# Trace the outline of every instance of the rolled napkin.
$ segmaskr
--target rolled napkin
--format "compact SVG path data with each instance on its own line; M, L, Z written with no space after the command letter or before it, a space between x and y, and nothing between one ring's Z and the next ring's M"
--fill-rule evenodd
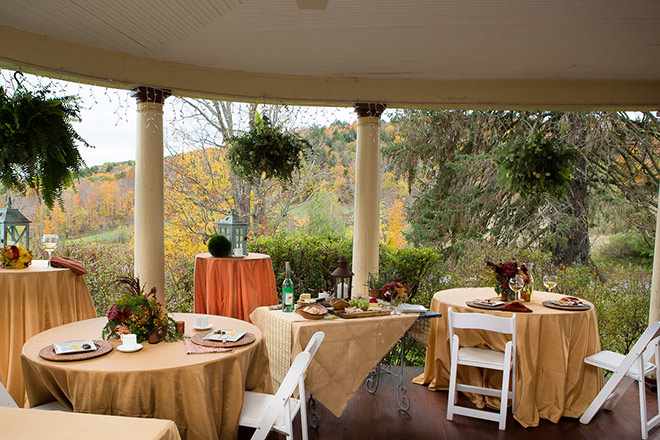
M83 275L89 273L86 269L80 262L73 260L57 256L50 259L50 263L52 267L67 268L71 270L74 274L79 275Z
M532 312L532 310L525 306L525 305L518 301L514 301L510 303L505 305L498 309L501 311L520 312Z
M215 347L201 346L193 342L189 339L184 339L184 343L186 350L186 354L192 354L215 353L230 353L234 351L234 348Z

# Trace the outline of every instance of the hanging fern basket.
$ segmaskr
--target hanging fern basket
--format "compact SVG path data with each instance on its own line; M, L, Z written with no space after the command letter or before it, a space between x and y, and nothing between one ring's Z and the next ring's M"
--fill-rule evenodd
M10 96L4 88L0 87L0 183L10 191L23 193L30 188L36 190L47 206L52 209L55 200L60 200L63 189L74 184L74 179L84 166L84 162L78 150L76 142L89 146L72 128L71 122L79 119L79 109L76 98L70 96L58 98L48 98L48 88L33 92L29 91L20 86Z
M275 178L284 184L292 179L293 173L301 167L303 158L307 150L311 148L309 142L295 133L284 131L280 126L273 126L270 120L266 116L262 117L256 112L254 123L248 132L227 139L229 146L229 158L232 169L235 173L253 184L263 178Z

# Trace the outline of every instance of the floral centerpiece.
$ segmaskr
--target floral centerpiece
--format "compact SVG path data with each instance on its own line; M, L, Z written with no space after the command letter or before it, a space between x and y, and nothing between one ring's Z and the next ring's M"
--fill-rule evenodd
M408 286L400 282L396 281L392 281L384 285L381 290L381 295L383 299L393 304L397 304L407 300L408 296L409 288Z
M486 261L487 266L491 268L494 276L493 283L495 290L501 297L502 301L510 302L516 300L516 293L509 288L509 279L518 275L523 279L525 288L531 289L532 278L528 268L524 264L519 267L516 262L508 260L503 263L496 264L489 261Z
M16 245L7 245L2 248L2 252L0 254L0 263L4 268L22 269L27 268L31 263L33 259L33 255L31 251L24 248L20 243Z
M152 288L148 294L144 294L144 286L140 286L139 278L123 277L118 280L118 285L122 285L126 291L126 294L118 298L108 311L108 322L103 329L102 336L106 340L110 338L132 333L137 335L137 341L140 342L146 339L172 341L182 338L176 334L176 325L174 320L168 316L166 308L156 298L156 287Z

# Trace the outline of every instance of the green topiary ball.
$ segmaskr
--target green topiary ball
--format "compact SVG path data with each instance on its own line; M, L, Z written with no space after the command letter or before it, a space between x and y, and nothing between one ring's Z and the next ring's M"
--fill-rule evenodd
M231 244L229 240L225 236L221 235L214 235L210 237L207 243L208 249L213 257L228 257L231 250Z

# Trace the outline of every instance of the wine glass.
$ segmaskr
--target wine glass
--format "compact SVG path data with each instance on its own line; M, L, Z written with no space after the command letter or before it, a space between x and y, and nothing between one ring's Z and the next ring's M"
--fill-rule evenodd
M557 280L557 276L553 275L545 275L543 279L543 283L546 288L551 292L553 288L557 286L558 282Z
M59 238L57 234L44 234L42 237L42 244L43 248L47 251L49 256L48 261L48 266L52 266L50 262L52 253L57 247L58 238Z
M510 279L509 282L509 288L513 291L514 291L516 295L516 299L517 299L520 291L524 286L525 285L523 277L520 275L516 275Z

